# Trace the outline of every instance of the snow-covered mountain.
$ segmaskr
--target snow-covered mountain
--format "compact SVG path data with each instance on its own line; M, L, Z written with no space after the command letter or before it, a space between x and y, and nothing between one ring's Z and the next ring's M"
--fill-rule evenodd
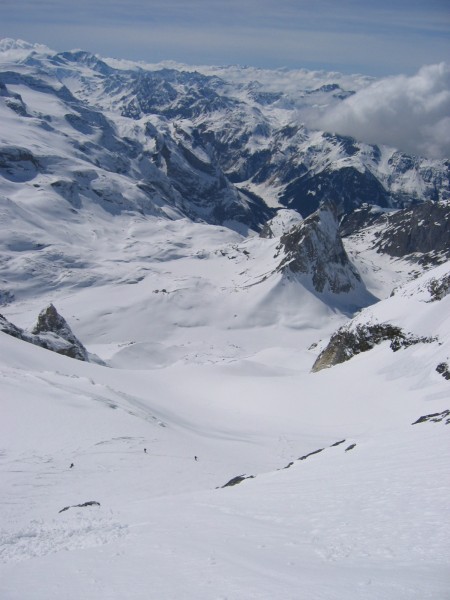
M432 161L306 127L304 117L318 106L336 105L369 83L368 78L335 74L139 64L101 58L82 51L56 53L44 47L4 39L0 44L0 439L0 597L7 600L206 599L441 599L447 594L450 550L448 458L449 384L450 371L448 161Z
M448 199L450 194L450 163L408 156L391 148L371 146L350 138L308 129L304 122L309 110L337 105L354 92L323 74L321 85L317 78L300 77L295 88L285 92L251 79L252 73L202 69L172 68L108 61L82 51L56 53L44 48L4 42L0 54L2 69L0 81L4 107L1 158L4 173L29 181L39 175L63 173L63 167L42 143L39 154L26 144L20 145L16 134L11 138L8 131L25 130L46 138L49 146L64 149L66 178L49 183L66 200L76 204L84 197L93 197L123 210L132 206L148 212L166 210L216 223L235 221L257 228L270 217L266 204L292 208L307 216L316 210L323 200L334 202L341 214L349 212L364 202L386 207L399 207L419 201ZM360 77L345 80L345 85L357 88L364 85ZM66 163L70 153L73 165Z

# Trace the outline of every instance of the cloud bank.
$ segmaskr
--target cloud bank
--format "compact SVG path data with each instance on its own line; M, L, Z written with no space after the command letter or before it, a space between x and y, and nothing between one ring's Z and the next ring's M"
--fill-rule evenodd
M413 76L397 76L381 79L371 84L320 116L313 118L311 124L321 129L354 137L359 140L370 143L394 146L408 153L433 158L450 158L450 64L441 63L436 65L424 66Z
M192 64L242 64L268 68L282 67L320 69L377 76L400 73L413 74L422 64L432 64L447 60L450 53L450 15L447 0L379 0L313 0L157 0L5 0L1 0L1 36L37 41L57 50L81 48L106 56L151 62L170 60Z

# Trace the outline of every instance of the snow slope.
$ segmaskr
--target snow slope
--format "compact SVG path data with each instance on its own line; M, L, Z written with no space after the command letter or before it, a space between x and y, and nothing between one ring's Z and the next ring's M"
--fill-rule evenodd
M8 83L2 106L2 143L9 148L1 165L0 301L2 314L15 325L30 329L43 308L52 302L87 350L98 355L106 365L72 360L0 332L0 599L5 600L153 599L358 600L440 600L448 596L450 539L448 414L416 423L421 417L449 410L449 383L435 367L450 358L449 295L430 303L427 280L447 273L448 263L420 280L408 282L421 267L377 253L365 237L346 239L346 250L362 276L361 288L347 293L318 292L299 277L278 273L282 237L297 221L286 211L272 222L271 237L261 238L232 222L216 225L188 218L162 167L158 173L159 191L148 195L133 180L144 173L132 156L124 173L118 169L126 142L118 133L133 130L125 117L102 117L44 77L42 90L24 83ZM387 341L333 368L311 374L312 365L332 333L360 309L357 319L395 322L410 332L438 338L436 342L410 346L393 353ZM2 43L7 60L21 58L22 76L54 54L44 48ZM83 67L86 80L72 79L72 92L84 90L92 64ZM151 136L141 138L145 123L136 122L135 141L151 144ZM248 477L236 486L221 487L237 476ZM369 308L367 289L381 301ZM65 117L69 104L82 120ZM177 134L166 123L166 141ZM81 52L74 62L94 60ZM196 159L206 159L198 148Z
M273 346L250 358L210 364L174 364L163 369L131 371L103 367L67 359L2 334L2 473L1 598L204 598L347 598L443 598L448 588L449 525L448 482L443 475L448 467L448 434L444 422L412 425L420 416L448 409L448 383L436 372L422 368L433 348L409 348L394 355L384 346L327 371L311 375L284 349ZM257 476L235 487L215 489L240 473ZM59 510L88 501L100 502L100 506ZM323 451L301 461L297 458L324 447Z
M283 284L273 275L264 280L264 267L278 264L273 252L280 239L241 238L231 230L183 221L118 216L106 239L127 222L127 235L118 236L108 253L102 239L81 257L92 262L90 286L83 283L86 269L51 288L42 273L34 284L24 280L21 300L3 308L14 323L30 327L42 305L52 300L85 345L109 363L108 367L71 360L2 334L0 348L2 387L1 455L2 485L0 596L7 599L98 598L345 598L443 598L447 592L449 544L448 470L448 435L445 422L413 424L419 417L448 409L448 383L434 368L448 351L448 297L429 306L412 293L398 294L370 309L388 318L394 310L412 330L421 320L420 307L429 311L421 329L442 338L446 345L418 345L393 354L386 343L322 373L309 373L319 348L308 349L312 342L322 340L347 319L297 283ZM236 475L256 476L234 487L220 488ZM92 506L61 509L91 501L101 504ZM321 448L322 452L297 460Z

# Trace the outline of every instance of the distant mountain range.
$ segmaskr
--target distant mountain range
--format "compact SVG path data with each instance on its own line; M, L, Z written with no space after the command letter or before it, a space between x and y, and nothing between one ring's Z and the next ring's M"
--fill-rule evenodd
M259 229L281 207L289 207L307 218L325 201L334 204L341 217L364 203L399 209L429 200L448 200L450 196L450 161L409 156L393 148L372 146L351 138L307 128L302 118L308 108L336 106L355 91L350 86L361 87L361 78L332 81L329 74L293 78L296 86L288 91L253 80L254 71L238 68L218 69L157 66L110 61L82 51L57 53L43 47L3 40L0 50L0 94L2 101L2 137L0 143L0 175L10 183L21 184L37 197L44 194L63 198L74 211L93 201L109 211L139 210L147 214L187 217L239 229Z

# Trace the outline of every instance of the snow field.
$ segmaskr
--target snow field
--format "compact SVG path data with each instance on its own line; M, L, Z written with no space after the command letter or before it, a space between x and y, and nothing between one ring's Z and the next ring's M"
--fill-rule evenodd
M100 77L87 65L76 64L60 75L75 94L102 102L111 121L96 127L101 114L55 95L53 75L40 88L8 82L8 91L22 94L27 118L0 103L0 145L30 149L40 166L25 157L2 169L0 208L0 294L2 314L20 327L30 328L43 307L52 301L85 346L105 360L107 367L68 359L0 333L0 600L300 600L443 600L450 587L449 441L446 421L412 424L420 417L450 409L448 383L435 369L450 358L449 297L431 303L425 276L389 296L393 288L412 278L418 267L385 258L369 248L374 231L344 242L369 291L384 301L367 308L362 294L336 296L313 293L303 279L276 274L278 239L245 238L234 230L180 218L183 199L170 190L172 205L163 200L167 163L158 171L151 161L132 162L124 175L120 141L129 136L151 155L157 148L157 138L147 134L147 126L178 139L194 125L187 119L180 130L157 115L133 121L118 115L122 102L120 85L115 96L105 96ZM311 375L312 364L332 333L361 309L354 323L391 322L414 334L438 338L392 353L387 341L343 364ZM267 88L290 82L289 97L266 110L267 127L279 128L291 121L293 108L307 115L317 102L335 102L325 90L309 97L305 90L329 83L323 73L281 72L224 69L241 100L250 100L250 80L258 76ZM304 131L300 125L295 143L312 158L308 168L324 168L328 159L358 168L359 164L317 132L300 144ZM0 57L8 71L17 51L25 60L33 49L52 74L56 69L49 49L19 44L16 50L7 42ZM238 114L237 133L251 130L247 150L268 145L253 132L258 120L253 106ZM275 181L253 187L274 205L283 186ZM376 169L387 178L393 149L381 148ZM355 90L368 86L368 78L329 78ZM275 222L277 236L293 219L285 210ZM150 203L139 178L157 183ZM250 478L233 487L221 487L239 474ZM37 75L32 65L15 64L20 73ZM331 150L327 160L314 150L325 146ZM210 127L216 132L224 128L220 118ZM288 137L280 143L280 154L291 144ZM202 72L221 74L220 70L205 67ZM207 155L197 150L196 157L207 162ZM408 170L401 188L408 189ZM447 266L433 272L442 277Z

